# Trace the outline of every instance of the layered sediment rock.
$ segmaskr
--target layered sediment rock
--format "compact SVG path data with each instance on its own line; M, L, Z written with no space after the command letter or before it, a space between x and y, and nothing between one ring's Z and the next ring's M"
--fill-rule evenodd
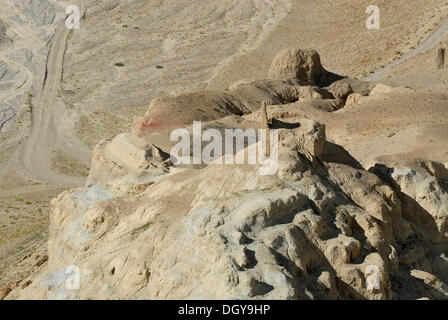
M260 175L261 163L231 165L218 161L198 168L176 166L168 159L170 148L153 142L155 136L161 141L168 138L163 129L146 135L140 127L135 134L123 134L99 144L95 149L89 181L86 187L65 191L52 201L48 266L25 288L8 292L8 298L121 299L249 299L393 299L409 295L414 298L446 296L447 210L447 169L441 164L427 161L408 167L389 167L378 165L366 170L340 146L326 140L325 125L310 119L300 119L292 124L271 118L259 124L240 115L247 112L256 114L264 103L292 99L342 100L342 107L352 91L364 94L360 88L344 82L329 85L326 89L301 84L299 79L314 80L313 75L320 70L314 53L310 53L307 69L300 63L292 62L285 70L296 70L292 80L265 80L237 84L228 94L204 92L154 100L140 124L155 123L164 110L171 113L171 121L186 127L186 132L199 111L198 105L215 111L205 116L206 128L229 129L265 128L278 135L278 168L272 175ZM66 269L74 265L80 271L79 288L68 288ZM239 151L260 150L261 139ZM369 98L386 93L384 87L378 87ZM186 112L188 116L174 116L177 109Z

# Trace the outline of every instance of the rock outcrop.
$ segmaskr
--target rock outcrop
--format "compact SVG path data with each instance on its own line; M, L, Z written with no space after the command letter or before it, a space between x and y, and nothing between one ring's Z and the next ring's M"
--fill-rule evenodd
M279 168L277 176L264 177L259 175L257 166L211 165L205 168L180 170L170 166L163 177L136 196L127 196L105 183L64 193L51 202L52 212L48 272L34 281L24 292L41 293L41 298L175 298L278 298L282 299L344 297L390 298L392 294L388 275L394 262L390 257L392 250L377 234L385 234L391 242L395 239L389 228L393 218L400 215L381 196L394 194L389 187L382 185L376 175L341 164L322 164L318 159L322 156L325 139L324 129L320 124L304 120L303 126L296 129L279 129ZM69 292L59 275L68 265L77 265L81 271L81 289ZM383 280L377 291L369 292L366 288L365 269L372 264L379 268ZM360 198L363 192L378 202L379 206L370 206L367 198ZM373 181L364 187L364 191L358 191L363 184L357 180ZM358 171L361 177L352 182L353 176ZM82 236L73 237L72 232Z
M180 169L170 165L138 193L120 187L120 183L100 180L95 185L62 193L50 203L52 211L48 269L20 292L23 298L115 298L186 299L193 298L340 299L344 298L389 299L395 297L392 283L405 265L415 269L407 275L417 281L424 272L437 280L430 283L444 284L432 271L430 258L434 257L434 270L442 270L441 278L446 277L440 252L447 248L411 250L411 246L405 244L416 239L426 240L425 223L418 230L421 221L412 214L402 194L414 195L416 191L406 189L407 180L416 176L396 170L391 176L401 186L399 191L379 178L380 174L366 171L350 161L331 162L331 158L340 159L345 152L340 148L325 141L324 126L309 120L303 120L297 129L279 129L279 170L275 176L259 176L257 166L243 165L213 165L200 169ZM439 220L438 228L429 228L432 238L440 244L445 234L446 213L434 205L434 218ZM80 267L80 290L67 290L64 270L71 265ZM154 169L135 164L134 185L143 184ZM375 288L367 288L372 271L378 272L380 281ZM447 196L442 187L430 202ZM421 188L429 195L430 178ZM438 167L440 178L444 176L446 169ZM419 202L422 196L413 196Z
M85 187L63 192L51 202L51 215L48 266L24 288L7 289L7 298L78 299L346 299L447 298L447 235L448 171L442 163L422 162L412 166L388 167L378 164L367 171L340 146L326 140L325 125L309 118L290 123L269 117L269 104L306 98L312 101L341 100L341 108L350 95L365 93L344 81L328 85L326 89L317 86L303 85L300 81L315 81L323 71L314 52L286 51L292 61L277 62L286 52L281 53L273 63L280 78L292 76L293 80L263 80L238 84L228 93L202 92L155 99L140 124L150 123L154 126L168 112L174 122L190 133L192 120L205 120L204 127L222 132L226 129L264 128L278 138L278 150L269 150L278 157L277 170L270 175L259 174L265 163L228 165L221 159L200 167L175 165L169 158L170 149L165 128L156 125L151 133L145 135L142 128L101 142L95 149L88 183ZM259 138L233 154L262 150L263 139ZM67 268L79 271L79 286L73 287L72 274L66 272ZM371 96L381 95L384 88L378 86ZM212 111L201 116L202 107Z
M278 79L282 80L287 79L297 79L302 85L314 85L323 86L328 85L335 81L342 79L342 77L325 70L321 63L319 54L314 50L286 49L278 53L273 60L269 72L269 77L273 79Z
M407 219L413 224L413 228L418 229L419 233L423 235L425 241L435 246L441 247L442 250L448 248L448 190L447 186L448 178L448 170L442 164L426 161L412 167L395 167L389 175L400 192L403 211L406 215Z
M325 76L326 72L321 63L319 55L316 50L302 50L286 49L279 52L272 62L269 72L270 78L277 79L297 79L305 84L315 85L317 81Z
M351 92L346 83L342 87L338 86L338 89L330 87L327 89L332 90L339 90L340 92L339 94L342 94L346 96L346 106L352 106L366 102L376 99L382 99L388 94L392 92L404 94L408 93L413 92L413 89L404 87L392 87L379 83L370 90L360 90L357 92ZM332 86L336 85L338 83L334 83ZM335 92L336 95L339 93Z
M180 94L173 97L160 97L152 100L147 112L142 119L137 122L138 126L134 128L134 132L141 133L150 130L157 131L191 124L195 120L207 121L216 120L231 115L240 115L252 113L260 108L263 102L269 105L284 104L300 100L320 99L318 100L334 99L332 93L323 88L315 86L304 86L296 79L290 79L288 80L259 80L243 83L226 92L216 92L206 91Z
M264 101L268 105L274 105L285 104L305 100L316 100L320 108L330 111L335 111L343 106L347 95L354 91L348 83L344 82L342 77L325 70L320 62L320 58L317 52L313 50L286 50L279 53L272 63L269 73L269 79L257 80L243 80L236 83L223 92L211 91L203 91L191 93L184 93L174 96L156 98L152 100L145 115L141 119L136 119L133 132L144 136L147 132L161 131L189 125L195 120L208 121L220 119L226 116L250 114L258 110ZM359 81L351 80L362 89ZM324 87L340 80L330 87Z

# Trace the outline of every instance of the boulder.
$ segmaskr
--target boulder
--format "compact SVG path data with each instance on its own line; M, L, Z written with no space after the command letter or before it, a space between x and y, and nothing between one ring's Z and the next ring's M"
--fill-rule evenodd
M112 139L108 139L104 140L94 148L92 157L91 168L87 181L87 185L92 185L101 182L105 182L123 177L127 174L135 173L150 165L155 167L161 164L169 158L169 155L153 144L149 144L143 139L134 134L126 133L118 135Z
M299 100L305 100L320 99L324 100L325 99L333 99L333 94L328 91L322 88L321 88L314 86L302 86L298 88L298 94L297 96Z
M319 80L326 76L326 71L321 64L319 54L314 50L286 49L278 53L273 60L269 72L269 77L273 79L297 79L305 84L315 85Z
M379 83L374 87L370 93L370 96L382 95L387 94L393 91L394 89L393 87Z
M391 180L399 194L402 204L404 217L410 221L414 229L418 231L425 240L442 249L448 249L448 193L443 184L446 170L442 164L427 162L419 162L408 167L402 166L396 166L390 173Z
M318 158L323 154L326 138L325 129L325 125L315 121L307 119L304 119L300 121L301 126L297 129L296 138L298 148L299 152L303 153L309 160L313 161Z
M349 95L353 93L353 90L350 84L342 81L336 81L326 88L336 99L341 99L346 100Z
M363 96L362 94L356 93L351 93L347 98L345 106L351 106L362 103L367 97Z

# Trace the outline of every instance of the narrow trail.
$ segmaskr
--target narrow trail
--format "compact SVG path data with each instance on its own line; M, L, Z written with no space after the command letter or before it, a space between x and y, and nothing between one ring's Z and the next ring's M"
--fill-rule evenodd
M62 76L64 55L66 50L67 38L71 31L66 27L64 18L58 24L50 43L50 47L47 62L45 83L35 106L31 130L29 136L16 151L9 161L9 166L24 175L28 178L54 185L79 185L83 183L84 179L80 177L74 177L54 172L51 167L51 160L52 152L58 141L58 133L54 122L56 110L56 100L59 90ZM84 0L80 0L79 5L82 18L86 11Z
M409 52L398 59L391 62L383 68L382 68L367 76L362 79L364 81L368 81L373 82L378 81L389 71L393 68L405 62L421 53L425 52L432 48L445 38L445 36L448 31L448 18L442 23L438 27L430 36L414 49Z
M40 181L40 185L17 186L11 185L5 190L0 187L0 199L5 199L19 195L53 192L58 192L70 186L83 184L84 179L61 174L52 170L51 163L52 152L58 144L64 146L71 144L76 145L76 141L74 142L61 138L55 125L55 121L58 110L56 102L61 83L63 71L63 65L68 36L71 31L65 27L65 19L61 19L49 43L49 50L46 65L46 77L44 85L33 106L34 111L32 119L32 126L28 136L15 150L9 159L0 169L0 179L11 173L35 181ZM10 277L21 275L19 271L9 267L29 252L40 252L44 253L48 236L47 228L42 228L22 240L19 244L7 250L5 254L0 254L0 271L6 271L7 273L0 272L0 283L11 280ZM16 65L25 72L26 80L19 90L27 90L32 85L33 75L30 70L2 56L7 63ZM85 14L86 8L84 0L78 0L82 18Z
M37 186L18 187L20 188L18 188L10 189L6 191L2 191L2 193L0 193L0 199L12 197L17 197L15 196L21 195L32 194L38 192L49 192L61 190L62 186L57 186L35 185Z

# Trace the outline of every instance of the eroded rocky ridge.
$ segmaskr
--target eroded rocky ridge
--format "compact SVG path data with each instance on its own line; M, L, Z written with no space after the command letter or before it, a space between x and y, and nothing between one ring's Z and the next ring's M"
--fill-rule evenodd
M350 103L387 93L388 88L380 85L373 90L368 84L346 79L317 84L314 80L328 75L312 51L290 50L277 55L270 72L271 79L240 82L225 92L201 92L154 99L144 117L135 122L134 131L101 142L95 149L87 187L65 191L52 201L48 266L32 279L27 288L14 288L7 298L78 299L225 299L363 299L446 298L447 294L448 170L443 164L427 160L393 166L381 164L366 169L342 147L326 140L325 124L303 118L287 123L288 114L282 114L282 121L277 119L283 103L308 99L315 108L332 113ZM168 159L170 150L169 131L177 126L191 130L192 120L203 120L205 128L215 128L222 131L226 128L263 128L261 103L280 105L276 113L269 112L270 130L277 130L279 137L279 168L274 176L261 176L258 165L240 165L176 166ZM67 290L65 269L71 265L79 266L81 273L80 290ZM368 289L367 280L373 266L380 272L378 288ZM238 152L257 147L258 142Z

